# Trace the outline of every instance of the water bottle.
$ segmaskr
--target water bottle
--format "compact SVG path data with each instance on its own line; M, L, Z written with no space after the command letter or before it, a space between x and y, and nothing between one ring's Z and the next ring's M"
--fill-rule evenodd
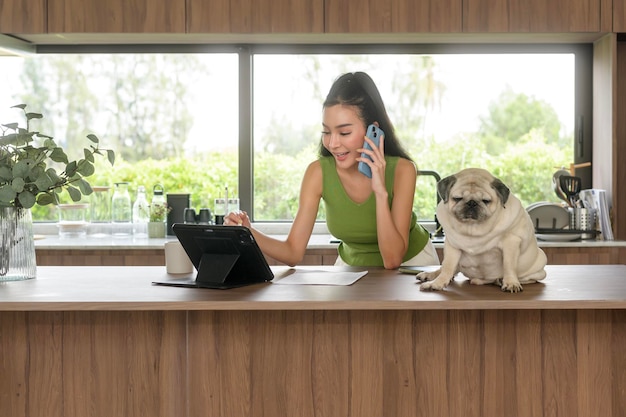
M167 218L167 206L165 198L164 189L162 185L158 184L153 187L153 196L150 207L150 212L151 216L150 221L155 222L165 222Z
M137 190L137 195L133 205L132 219L133 221L133 236L143 238L147 237L147 226L149 219L149 212L150 208L146 196L145 186L140 185Z
M112 234L117 237L124 237L132 235L132 213L131 200L128 188L128 182L116 182L112 200L111 208L112 214Z

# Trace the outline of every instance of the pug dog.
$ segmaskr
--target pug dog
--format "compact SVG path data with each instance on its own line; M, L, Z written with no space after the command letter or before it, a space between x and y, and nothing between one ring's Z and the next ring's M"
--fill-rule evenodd
M459 271L466 276L472 285L495 284L500 286L502 291L514 293L522 291L522 284L532 283L544 279L546 275L544 268L547 262L546 254L538 247L531 218L522 206L520 201L503 182L486 170L477 168L469 168L438 181L437 190L441 198L436 211L437 217L445 232L443 259L440 269L432 272L421 272L416 277L421 283L420 290L443 290Z

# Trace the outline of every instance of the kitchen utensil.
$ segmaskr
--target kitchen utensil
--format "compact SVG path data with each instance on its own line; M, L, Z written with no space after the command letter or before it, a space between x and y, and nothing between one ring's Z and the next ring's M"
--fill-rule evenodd
M567 196L561 187L559 178L564 175L570 176L570 172L562 168L558 170L553 174L552 183L553 189L558 197L569 204L569 201Z
M582 179L579 177L567 175L561 175L559 178L560 189L564 192L571 207L577 207L579 199L579 194L581 190Z

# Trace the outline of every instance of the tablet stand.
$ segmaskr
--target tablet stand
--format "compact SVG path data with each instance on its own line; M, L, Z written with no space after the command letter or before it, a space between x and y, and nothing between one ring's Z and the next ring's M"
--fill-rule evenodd
M196 278L196 282L213 283L221 284L226 282L227 278L240 256L239 254L225 254L203 253L200 261Z

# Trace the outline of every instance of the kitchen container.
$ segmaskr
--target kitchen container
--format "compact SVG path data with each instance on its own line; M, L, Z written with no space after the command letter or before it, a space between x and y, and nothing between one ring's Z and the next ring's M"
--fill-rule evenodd
M124 237L132 235L133 228L132 225L132 209L131 200L128 188L128 182L119 182L115 184L115 189L113 194L111 206L112 214L112 234L116 237Z
M90 212L88 230L88 234L92 237L101 237L110 236L111 210L111 195L110 193L111 187L107 186L92 186L93 193L89 197Z
M86 235L88 226L89 204L60 204L57 206L58 214L58 223L59 235L61 238L80 237L85 237Z
M570 229L580 231L581 233L581 239L585 240L596 239L596 231L597 217L595 209L591 208L571 207L573 208L569 208L569 225Z
M175 223L184 223L185 219L185 209L190 207L190 194L186 193L176 193L172 194L168 193L166 197L168 206L171 210L169 212L167 216L167 235L175 235L172 229L172 225Z

